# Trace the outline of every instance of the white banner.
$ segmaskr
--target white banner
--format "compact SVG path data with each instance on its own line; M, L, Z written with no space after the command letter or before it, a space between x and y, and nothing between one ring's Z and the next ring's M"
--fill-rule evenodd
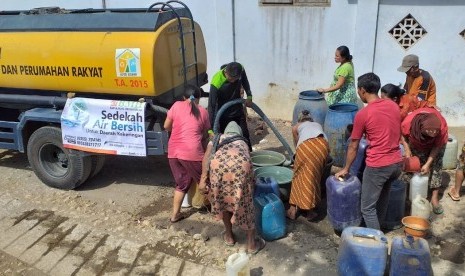
M145 123L145 103L130 101L107 100L84 98L73 98L67 100L65 107L61 116L61 123L63 143L64 147L89 152L118 155L141 156L146 156Z

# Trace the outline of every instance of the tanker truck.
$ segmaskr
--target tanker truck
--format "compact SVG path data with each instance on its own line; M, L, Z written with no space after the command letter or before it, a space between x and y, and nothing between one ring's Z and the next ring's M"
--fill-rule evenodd
M189 8L180 1L169 1L165 3L156 3L145 9L100 9L68 10L57 8L40 8L29 10L0 12L0 148L25 153L33 171L42 182L51 187L62 189L74 189L99 172L103 165L107 154L115 154L116 151L103 150L104 144L101 138L86 138L85 132L93 132L74 126L79 125L63 117L67 109L83 114L82 104L109 103L110 110L101 111L102 121L93 125L102 129L111 121L113 130L99 133L105 137L115 135L129 135L133 131L142 131L143 144L141 156L166 154L168 134L162 129L167 110L177 100L181 99L186 84L201 86L208 82L206 71L207 62L205 44L201 28L193 19ZM129 120L133 125L119 125L110 119ZM74 135L65 135L65 126L73 127ZM122 142L110 142L116 147L126 147L124 136ZM139 108L140 114L128 115L135 108ZM84 150L86 145L93 145L95 150Z

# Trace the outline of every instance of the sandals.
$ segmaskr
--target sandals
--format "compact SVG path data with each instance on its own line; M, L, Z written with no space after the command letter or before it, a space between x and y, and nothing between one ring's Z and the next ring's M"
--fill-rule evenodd
M455 191L456 193L455 187L451 186L451 187L448 192L448 194L453 201L460 201L460 196L456 196L455 193L456 195Z
M443 213L444 212L443 208L440 204L436 206L433 206L433 212L438 215Z
M225 230L221 232L222 238L224 244L229 247L233 247L234 246L236 242L235 241L231 242L229 242L225 239L225 235L226 231ZM233 235L233 239L234 241L234 237Z
M170 223L175 223L180 221L186 218L185 215L181 214L180 214L175 218L177 219L172 220L171 218L169 219Z
M254 255L255 255L265 247L266 243L264 239L259 237L256 237L255 240L255 245L256 249L252 251L249 249L248 248L248 253Z

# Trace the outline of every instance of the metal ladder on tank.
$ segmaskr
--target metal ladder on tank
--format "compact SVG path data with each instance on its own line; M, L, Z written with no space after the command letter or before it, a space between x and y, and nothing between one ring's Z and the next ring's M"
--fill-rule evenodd
M188 82L187 77L187 73L189 69L194 66L195 67L195 71L196 85L199 86L198 66L197 53L196 41L195 30L195 25L192 14L190 10L187 5L182 2L174 0L164 2L157 2L149 6L146 12L150 12L155 6L161 5L159 12L163 12L168 10L164 10L165 7L168 7L170 9L168 11L172 11L175 15L177 19L181 46L182 60L183 66L182 71L183 69L184 86L186 86ZM181 5L187 10L188 14L188 18L191 23L191 30L184 32L182 24L180 15L176 11L172 4L172 3ZM191 64L187 64L186 59L185 41L184 43L185 35L192 34L193 43L194 51L194 60Z

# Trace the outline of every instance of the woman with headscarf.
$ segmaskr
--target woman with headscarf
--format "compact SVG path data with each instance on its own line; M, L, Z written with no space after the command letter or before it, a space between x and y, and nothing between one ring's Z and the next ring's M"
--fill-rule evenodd
M325 164L329 153L329 145L325 137L322 127L319 123L313 122L308 110L303 110L299 115L297 124L292 129L294 144L296 148L294 167L294 173L292 182L289 202L290 206L287 212L287 217L292 220L296 219L299 210L303 210L307 212L306 218L311 221L318 215L314 210L319 203L321 199L320 183Z
M216 136L213 141L208 144L202 165L202 172L199 189L208 195L211 205L212 214L219 220L223 221L225 229L222 233L222 241L228 246L233 246L236 242L232 229L232 225L235 224L245 231L247 235L247 251L252 254L255 254L265 246L265 241L260 238L256 238L254 209L253 200L254 178L253 167L250 156L249 149L246 139L242 135L242 131L239 125L235 121L231 121L225 128L225 133L220 136Z
M204 154L203 141L207 139L210 127L210 123L207 110L199 105L199 100L201 96L201 89L192 85L188 85L185 90L184 95L184 100L175 102L168 112L164 125L164 129L171 132L168 144L168 157L169 163L175 182L175 188L173 200L173 208L170 220L171 224L177 222L185 218L180 212L182 201L192 183L199 183L202 167L202 161Z
M424 107L416 110L408 114L401 124L402 138L401 138L404 148L406 157L416 156L419 157L421 166L420 174L429 174L430 178L429 188L431 189L431 202L434 214L441 214L443 209L439 202L439 189L442 184L442 161L448 138L448 128L445 118L434 107ZM413 173L404 173L403 180L409 183Z

